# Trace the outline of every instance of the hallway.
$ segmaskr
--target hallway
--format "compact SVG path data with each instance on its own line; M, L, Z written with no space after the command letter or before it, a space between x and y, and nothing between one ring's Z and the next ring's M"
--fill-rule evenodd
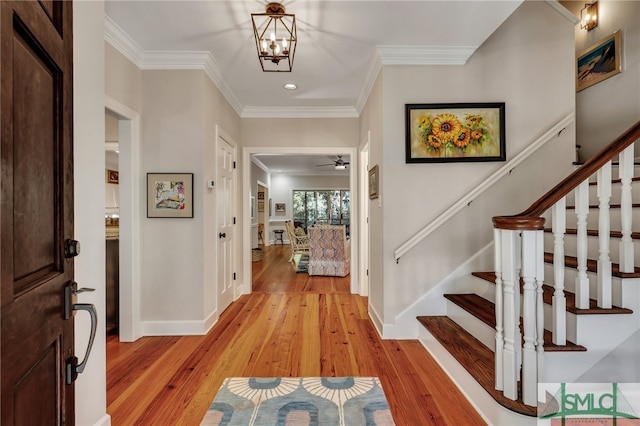
M146 337L132 343L119 343L115 337L107 338L107 402L113 425L149 424L176 425L198 425L224 378L240 376L376 376L380 378L396 424L400 426L427 425L476 425L484 422L417 340L381 340L367 314L367 298L349 294L349 278L311 277L303 273L296 274L291 263L286 262L290 253L287 246L265 247L263 262L254 262L254 292L233 302L206 336Z

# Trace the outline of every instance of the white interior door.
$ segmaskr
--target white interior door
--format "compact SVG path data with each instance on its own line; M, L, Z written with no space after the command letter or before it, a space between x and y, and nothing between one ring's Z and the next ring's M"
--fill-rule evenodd
M218 299L217 308L219 315L229 306L234 299L234 284L235 274L234 247L235 237L234 233L235 223L235 148L220 136L218 136L217 147L217 168L218 172L217 187L218 247Z

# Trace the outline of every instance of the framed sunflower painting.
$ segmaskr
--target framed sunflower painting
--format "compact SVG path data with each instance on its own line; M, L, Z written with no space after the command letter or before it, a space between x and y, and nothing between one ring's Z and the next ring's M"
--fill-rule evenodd
M506 161L505 142L505 103L446 103L444 104L405 104L406 134L406 163L472 162L495 161Z

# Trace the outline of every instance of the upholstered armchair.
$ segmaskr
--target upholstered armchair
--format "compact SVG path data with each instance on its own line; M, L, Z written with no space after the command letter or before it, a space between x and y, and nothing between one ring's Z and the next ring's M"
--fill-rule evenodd
M309 266L308 271L309 275L341 276L342 277L346 276L350 273L351 259L350 241L346 236L346 230L344 225L316 225L308 228L310 254L309 252Z

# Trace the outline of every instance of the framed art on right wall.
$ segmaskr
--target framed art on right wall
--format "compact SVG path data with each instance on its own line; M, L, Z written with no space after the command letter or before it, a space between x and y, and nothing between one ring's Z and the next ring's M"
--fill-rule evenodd
M621 38L620 31L616 31L611 35L591 46L576 56L576 93L613 76L621 72Z

